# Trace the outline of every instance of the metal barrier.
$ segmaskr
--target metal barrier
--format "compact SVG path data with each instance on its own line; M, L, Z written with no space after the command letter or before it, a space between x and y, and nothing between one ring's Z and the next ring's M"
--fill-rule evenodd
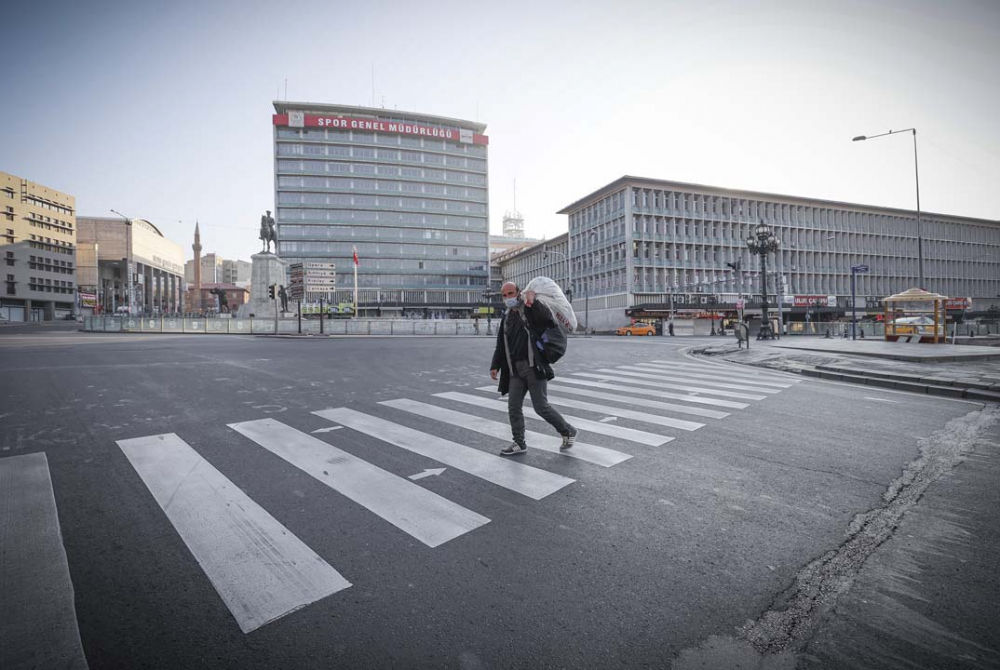
M480 319L478 335L474 320L370 319L328 319L321 322L317 319L301 319L301 326L297 318L279 319L276 330L274 318L235 318L176 316L121 316L91 315L83 317L82 330L89 332L130 332L180 334L298 334L301 328L301 334L323 335L357 335L474 336L487 337L487 324Z

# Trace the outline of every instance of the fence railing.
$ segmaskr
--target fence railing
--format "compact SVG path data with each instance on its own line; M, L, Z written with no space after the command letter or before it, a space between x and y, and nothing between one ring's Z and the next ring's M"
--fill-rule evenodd
M360 319L331 319L322 321L322 326L319 319L302 319L300 324L298 319L250 318L174 317L102 316L83 316L83 330L90 332L155 333L240 335L259 334L322 334L331 335L446 335L488 336L488 325L485 319L480 319L478 324L473 320ZM498 321L494 320L492 331L493 335Z

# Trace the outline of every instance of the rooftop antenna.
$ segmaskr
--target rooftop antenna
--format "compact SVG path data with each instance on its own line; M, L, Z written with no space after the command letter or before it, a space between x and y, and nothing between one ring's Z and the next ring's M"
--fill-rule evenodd
M287 98L287 89L288 81L287 76L284 81L284 99L287 103L288 96Z
M371 106L374 107L375 105L375 63L373 59L372 64L372 99Z

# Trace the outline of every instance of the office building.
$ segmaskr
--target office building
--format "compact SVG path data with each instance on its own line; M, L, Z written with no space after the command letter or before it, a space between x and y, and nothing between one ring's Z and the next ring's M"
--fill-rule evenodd
M84 305L83 314L111 313L154 314L183 312L184 254L180 245L166 238L152 222L144 219L126 219L119 217L82 217L78 218L78 259L81 294L93 294L94 305ZM131 263L131 274L127 269Z
M558 213L568 215L575 309L581 309L583 295L589 295L592 324L602 330L626 324L631 316L660 319L674 311L728 311L735 314L737 300L744 298L748 312L760 312L759 258L750 255L745 241L761 220L771 226L782 247L768 261L770 305L775 304L777 290L790 320L844 317L850 305L852 267L867 266L869 272L855 275L858 306L871 313L881 311L881 299L919 284L916 211L625 176L581 198ZM1000 293L1000 221L925 212L921 214L926 289L956 298L969 298L970 312L986 311Z
M359 313L436 316L467 316L481 301L488 274L488 142L484 124L424 114L372 108L310 103L275 102L274 133L276 219L279 255L288 262L328 261L337 264L337 289L333 302L353 302L353 249L358 255Z
M4 288L0 300L0 318L11 321L51 321L74 313L77 298L76 277L76 214L74 197L28 180L0 171L0 208L3 215L0 253L3 257Z

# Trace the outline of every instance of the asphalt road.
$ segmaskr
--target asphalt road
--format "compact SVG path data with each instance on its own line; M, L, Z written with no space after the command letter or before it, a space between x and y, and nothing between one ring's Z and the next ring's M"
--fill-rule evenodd
M836 595L860 608L857 588L879 589L881 581L863 569L890 558L895 527L912 522L924 491L929 495L993 427L978 404L778 375L686 356L691 340L579 338L557 370L561 413L590 421L573 456L534 447L516 461L531 470L492 463L505 439L482 433L506 416L488 403L490 338L275 339L255 337L120 335L44 332L0 335L0 468L11 463L15 486L23 456L43 453L58 513L57 541L39 544L58 562L60 538L72 591L55 576L30 601L47 600L68 604L89 668L497 668L728 667L762 658L763 667L839 667L846 646L872 632L835 608ZM965 635L944 667L986 667L999 643L995 627L958 630L983 612L957 610L943 632ZM8 638L8 661L45 666L52 632L28 627L18 643ZM954 579L952 598L976 604L987 568L970 580ZM23 597L39 559L19 582L3 573L0 602ZM4 542L35 540L42 530L7 519ZM912 499L883 497L909 465ZM969 517L986 513L997 500L976 494L968 502ZM464 426L443 421L433 407L464 415ZM969 476L971 491L990 490L990 478ZM858 532L860 513L886 515ZM528 430L554 434L544 422L529 419ZM930 648L915 652L929 663L938 652ZM473 404L437 393L474 395ZM323 417L313 411L349 409Z

